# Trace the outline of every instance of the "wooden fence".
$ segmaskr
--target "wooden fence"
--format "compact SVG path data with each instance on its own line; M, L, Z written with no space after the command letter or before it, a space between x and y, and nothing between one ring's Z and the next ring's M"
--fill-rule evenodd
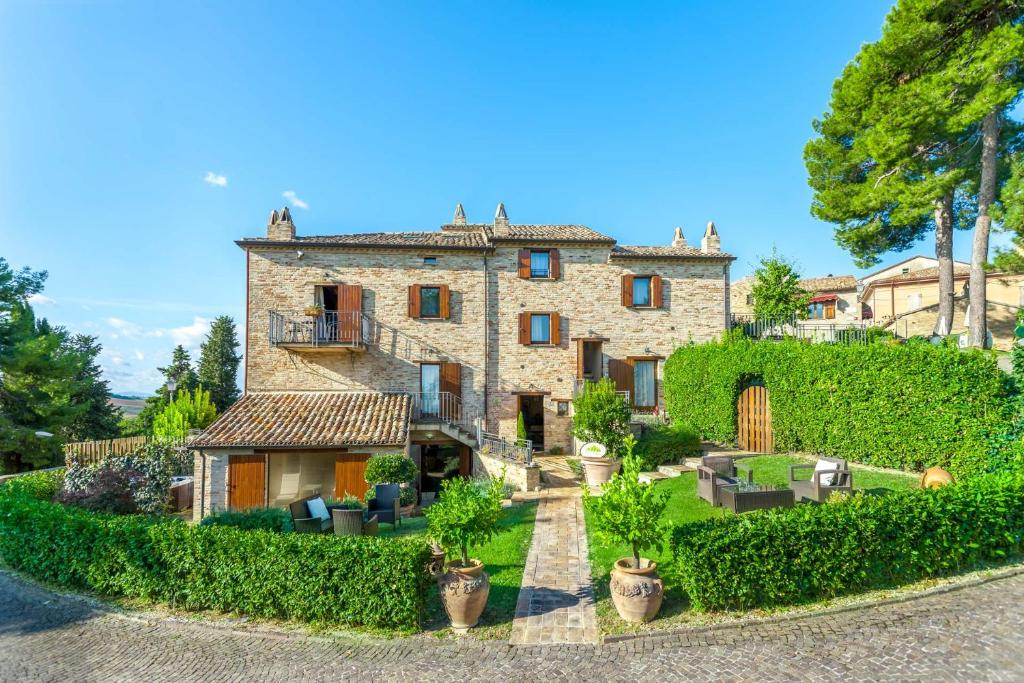
M144 446L152 440L152 436L134 436L103 440L67 443L64 447L65 459L66 464L73 455L81 465L97 465L106 455L122 455L133 452Z

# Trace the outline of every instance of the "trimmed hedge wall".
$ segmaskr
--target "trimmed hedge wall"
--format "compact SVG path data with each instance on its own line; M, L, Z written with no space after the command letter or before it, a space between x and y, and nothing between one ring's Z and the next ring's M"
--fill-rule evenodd
M823 505L812 504L727 517L680 526L673 530L670 544L674 561L668 570L696 609L716 610L787 605L907 583L927 577L952 574L1020 552L1024 535L1024 484L1018 475L987 475L936 490L911 490L880 496L862 494L840 496Z
M924 344L814 345L793 341L770 342L741 339L680 347L665 363L666 408L673 421L694 429L704 438L728 443L736 440L736 402L741 389L753 378L761 378L768 389L776 450L813 452L884 467L918 470L937 465L947 468L958 478L991 470L989 439L1006 430L1010 412L1009 381L990 355Z
M49 487L21 481L0 486L0 558L11 568L55 585L162 602L193 610L214 609L259 617L392 628L416 627L423 612L430 579L426 569L431 550L424 542L415 540L249 531L227 526L189 526L179 520L137 515L117 516L90 512L38 499L32 494L49 492Z

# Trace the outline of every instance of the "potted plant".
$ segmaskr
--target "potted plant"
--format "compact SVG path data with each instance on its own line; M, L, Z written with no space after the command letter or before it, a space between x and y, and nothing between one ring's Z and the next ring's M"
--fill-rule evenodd
M324 312L324 307L319 304L313 304L305 307L304 312L305 315L311 317L317 317L321 316Z
M618 470L619 462L613 458L621 452L625 438L629 433L631 412L628 404L611 379L603 378L596 382L585 382L582 391L573 399L573 436L587 443L580 451L588 485L595 486L603 484Z
M658 576L656 563L640 555L643 551L652 547L661 551L668 526L661 518L667 504L667 495L657 493L652 485L639 482L641 467L640 458L632 453L636 440L630 435L624 441L626 455L622 462L622 471L614 475L602 488L600 497L592 496L588 486L584 486L584 499L594 521L598 536L604 542L615 542L630 545L633 556L617 560L611 573L610 590L613 602L621 618L631 622L647 622L655 617L661 605L664 592L663 582Z
M367 462L364 479L370 486L366 496L368 500L375 498L375 485L380 484L397 484L401 485L400 498L401 513L406 517L412 513L418 500L417 490L412 485L417 479L419 472L414 462L403 453L384 453L371 456Z
M489 480L485 485L463 478L450 479L443 481L439 501L426 510L428 522L428 536L436 541L454 559L448 563L447 572L438 578L439 595L454 630L463 632L476 625L486 605L490 584L482 562L469 556L469 548L487 543L498 530L497 523L500 517L504 477Z

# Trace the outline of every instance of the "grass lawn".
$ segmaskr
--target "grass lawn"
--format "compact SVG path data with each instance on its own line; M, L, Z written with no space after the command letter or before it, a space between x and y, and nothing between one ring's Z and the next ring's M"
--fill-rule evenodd
M469 635L479 638L509 638L526 560L532 535L537 506L535 502L528 502L504 509L499 524L501 531L488 544L470 551L471 557L481 560L490 578L491 586L486 608L477 627L469 631ZM423 630L436 632L440 636L451 634L446 614L440 602L436 587L431 587ZM400 528L393 530L389 524L381 524L381 535L390 537L412 535L425 535L427 522L426 517L405 518Z
M599 625L605 633L629 632L636 629L620 620L609 598L608 579L611 568L616 560L632 553L626 545L604 545L596 539L591 518L587 513L586 518L590 561L596 599ZM714 508L696 495L697 481L696 473L690 472L678 477L657 482L654 486L670 495L664 518L675 525L734 514L722 508ZM915 488L919 482L919 476L863 469L851 464L855 488L879 494L898 489ZM766 455L742 459L743 463L753 469L754 483L773 484L786 484L788 480L788 465L814 461L787 455ZM686 597L667 583L665 599L658 618L652 623L659 627L677 625L688 620ZM663 565L671 560L667 540L661 552L652 549L643 554Z

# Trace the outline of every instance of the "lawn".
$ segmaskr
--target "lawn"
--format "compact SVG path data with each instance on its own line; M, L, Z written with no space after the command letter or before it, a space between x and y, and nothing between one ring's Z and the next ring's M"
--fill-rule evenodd
M487 544L479 548L472 549L470 555L484 563L491 582L491 586L486 609L483 613L478 627L470 630L469 635L484 639L509 638L526 560L531 540L537 506L534 501L505 508L499 521L500 532ZM450 634L447 617L441 604L436 587L432 587L428 599L427 613L423 629L443 635ZM389 524L381 524L381 535L388 537L418 535L425 536L427 521L425 516L403 519L401 527L393 530Z
M590 561L600 626L604 632L620 632L630 629L618 617L610 600L608 590L608 576L615 561L632 553L626 545L605 545L596 540L591 517L587 513L586 518ZM658 482L654 486L670 495L664 518L675 525L734 514L722 508L714 508L696 495L697 474L690 472L678 477ZM855 489L862 489L874 494L883 494L887 491L917 487L919 480L917 475L886 472L851 465ZM766 455L743 459L742 463L752 468L754 483L773 484L786 484L788 480L788 465L814 461L787 455ZM666 598L656 622L662 625L684 620L687 609L685 596L674 590L671 585L666 585ZM644 554L662 565L671 560L667 540L662 551L650 550Z

